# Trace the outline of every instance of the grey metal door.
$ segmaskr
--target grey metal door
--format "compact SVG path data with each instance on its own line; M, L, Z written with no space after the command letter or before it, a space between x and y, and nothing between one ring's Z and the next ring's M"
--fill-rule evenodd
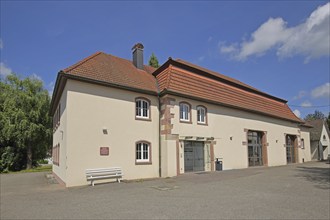
M204 171L204 144L203 142L189 141L185 141L184 146L184 162L185 172L191 172Z
M185 141L184 144L184 164L185 172L191 172L193 171L194 155L193 151L192 142L188 141Z

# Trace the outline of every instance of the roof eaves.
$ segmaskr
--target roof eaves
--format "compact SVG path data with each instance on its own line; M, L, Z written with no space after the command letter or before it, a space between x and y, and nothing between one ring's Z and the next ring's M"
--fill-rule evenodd
M65 76L66 74L62 71L58 72L58 73L54 88L50 105L49 113L52 117L53 113L54 115L55 109L58 103L63 90L65 86L66 81Z
M277 115L267 114L267 113L255 110L247 109L249 108L240 107L223 103L207 99L201 98L200 98L193 96L187 95L173 91L165 89L158 95L161 96L162 96L166 94L169 94L178 96L191 99L198 101L201 101L212 104L223 106L236 109L247 111L249 112L261 114L269 117L276 118L292 122L299 124L302 124L303 122L302 120L296 117L297 118L296 120L278 116Z
M139 92L146 94L154 95L158 95L158 92L149 90L142 89L134 87L124 85L113 83L97 80L89 78L79 76L70 74L65 74L65 77L69 79L77 80L79 81L86 82L99 85L108 86L116 88Z

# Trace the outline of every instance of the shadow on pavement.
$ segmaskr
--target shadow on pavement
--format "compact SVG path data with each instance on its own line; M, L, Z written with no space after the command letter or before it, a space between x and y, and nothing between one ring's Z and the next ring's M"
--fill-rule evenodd
M328 167L304 167L301 166L297 167L298 172L297 177L301 177L308 181L309 181L315 184L315 187L328 190L330 189L330 168Z

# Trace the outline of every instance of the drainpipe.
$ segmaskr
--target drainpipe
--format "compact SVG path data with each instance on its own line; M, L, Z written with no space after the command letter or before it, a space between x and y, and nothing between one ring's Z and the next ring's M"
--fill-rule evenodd
M159 141L159 177L161 177L161 169L162 171L161 162L161 116L160 118L161 112L161 103L159 93L158 94L158 103L159 115L158 119L159 117L159 133L158 137Z

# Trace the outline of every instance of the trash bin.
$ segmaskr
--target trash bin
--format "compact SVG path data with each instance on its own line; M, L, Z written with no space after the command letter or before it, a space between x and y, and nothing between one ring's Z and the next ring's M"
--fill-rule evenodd
M216 171L222 171L223 167L223 162L219 159L221 158L216 158L216 162L215 160L216 166Z

